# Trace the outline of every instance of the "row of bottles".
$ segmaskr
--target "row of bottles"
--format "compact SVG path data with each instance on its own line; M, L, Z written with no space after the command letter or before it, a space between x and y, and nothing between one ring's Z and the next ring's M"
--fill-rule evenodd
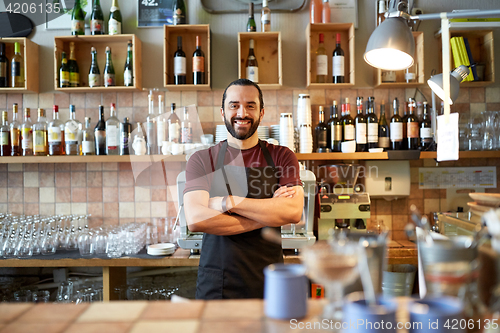
M416 114L416 104L414 99L410 98L402 118L400 115L398 98L393 100L393 114L388 124L385 111L385 100L380 105L380 116L375 115L375 97L368 97L365 114L364 109L363 97L357 97L357 115L353 118L351 114L349 99L346 98L345 103L341 105L341 113L339 114L337 101L334 101L330 111L330 119L325 122L324 106L319 106L319 122L315 129L315 142L318 152L341 152L341 142L356 141L356 152L365 152L372 148L382 148L386 150L430 150L434 141L431 126L431 116L427 102L423 102L423 114L421 120Z
M24 77L24 60L21 54L21 48L20 43L16 42L14 44L14 53L10 62L6 55L6 44L0 41L0 88L9 87L21 87L21 88L25 86ZM9 62L10 64L10 73L9 70Z
M182 36L177 36L177 49L174 54L173 60L174 76L174 84L179 85L187 83L187 76L186 55L182 48ZM205 76L205 58L204 53L201 49L201 43L200 36L196 36L196 49L192 56L192 70L193 84L198 85L206 83Z
M344 52L341 47L341 34L337 32L336 37L336 47L333 52L331 60L332 68L332 83L336 84L341 83L345 83L345 67ZM325 47L324 46L324 34L320 32L319 37L319 45L316 51L316 83L328 83L328 62L329 62Z
M261 21L261 32L267 32L271 31L271 11L268 5L268 0L262 0ZM254 3L250 1L249 6L249 17L247 23L246 32L256 32L257 28L254 16Z
M91 46L91 63L88 74L88 84L90 88L103 86L108 87L116 86L115 71L113 64L110 47L106 47L105 53L106 57L106 62L102 78L97 60L97 52L95 48ZM80 87L80 73L75 54L75 43L70 41L70 55L68 60L67 57L66 52L62 52L61 64L59 68L59 88L74 87ZM133 67L133 58L132 41L129 41L127 45L127 56L123 71L124 81L124 86L134 86Z
M91 16L90 17L90 31L91 35L104 35L102 34L116 35L122 33L122 18L120 9L118 4L118 0L113 0L110 10L107 27L107 33L106 30L106 26L104 22L104 15L100 4L100 0L93 0ZM82 0L76 0L71 14L71 35L85 35L85 16L86 14L81 5Z

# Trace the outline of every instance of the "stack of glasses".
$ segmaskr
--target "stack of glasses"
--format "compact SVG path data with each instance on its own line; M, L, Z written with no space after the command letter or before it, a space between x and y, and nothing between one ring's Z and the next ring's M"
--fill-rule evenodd
M297 124L299 128L299 138L300 142L299 151L301 153L312 153L313 149L312 123L311 104L310 95L306 94L299 94L298 102L297 107Z
M285 146L295 152L294 141L294 134L293 117L292 113L281 113L280 119L279 132L279 142L281 146Z

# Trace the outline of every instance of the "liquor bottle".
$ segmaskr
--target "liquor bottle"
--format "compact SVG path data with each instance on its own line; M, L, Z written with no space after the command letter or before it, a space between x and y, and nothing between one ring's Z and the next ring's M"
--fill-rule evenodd
M342 117L343 133L343 137L342 141L344 142L351 141L355 140L355 130L354 121L350 113L350 107L349 100L347 97L345 100L345 104L342 105L344 116Z
M106 126L104 118L104 107L101 105L99 105L99 119L94 129L95 152L96 155L106 155Z
M316 51L316 82L319 83L326 83L327 81L328 69L328 58L326 50L324 46L324 34L320 32L319 37L319 43L318 47Z
M189 122L189 117L188 108L184 107L184 113L183 120L181 123L181 143L193 143L192 129L192 125L190 121Z
M363 113L363 97L357 97L357 115L354 120L355 124L356 136L356 152L363 152L367 151L367 119Z
M125 117L123 123L120 123L120 155L130 155L131 134L132 130L132 126L129 122L129 118Z
M246 31L249 32L256 32L256 23L254 17L254 6L253 2L250 2L249 5L249 16L248 18Z
M107 87L116 86L115 75L114 67L112 61L111 55L111 51L109 47L106 47L106 63L104 71L104 86Z
M175 85L186 84L186 56L183 50L182 49L182 36L178 36L177 39L177 49L175 53L174 54L174 81Z
M271 31L271 11L269 7L268 6L268 0L263 0L262 4L261 17L261 32L267 32Z
M171 110L170 115L168 119L168 141L170 142L174 142L179 143L181 142L180 133L180 120L178 116L176 115L175 110L176 106L175 103L171 103Z
M336 47L333 52L332 63L332 67L333 83L344 83L345 81L344 72L345 74L344 63L344 52L341 47L341 37L340 33L336 33Z
M386 0L379 0L378 3L377 21L376 24L377 26L381 24L385 19L386 7Z
M70 75L68 61L66 57L66 52L63 51L62 54L61 65L59 68L59 87L61 88L70 87Z
M409 105L408 103L409 113L406 121L407 133L407 146L409 150L415 150L419 149L419 123L415 115L415 110L416 104L414 99L409 99Z
M367 118L367 137L368 149L373 148L377 148L378 144L378 132L379 134L378 125L378 120L376 115L374 111L375 106L374 105L374 97L368 97L367 106L368 106L367 111L366 120Z
M336 152L341 152L342 132L342 123L338 116L338 110L337 101L334 100L331 107L330 118L327 123L327 130L328 128L327 137L327 142L329 146L331 151Z
M258 65L257 60L254 53L254 40L250 38L249 43L249 52L246 63L246 78L249 80L253 81L254 83L258 83L259 81L259 76Z
M403 150L403 123L402 119L399 114L399 102L396 97L393 102L393 115L390 121L390 141L391 145L390 146L392 150Z
M382 102L380 106L380 115L378 125L378 148L383 148L385 152L389 149L390 145L390 134L385 113L385 101L382 101Z
M163 95L160 94L158 97L158 114L156 126L157 131L156 135L157 141L157 154L162 154L162 150L163 142L167 140L166 133L166 122L167 120L164 107Z
M10 130L8 122L8 112L6 111L2 111L2 124L0 127L0 156L10 156L11 154Z
M8 60L6 56L6 48L5 43L1 42L0 43L0 87L9 87L8 82L8 76L9 78L8 71Z
M15 53L11 61L11 87L24 87L24 61L22 55L21 57L20 44L17 42L15 42Z
M119 120L116 115L116 108L115 103L111 103L110 108L110 117L106 120L105 125L106 133L105 137L106 141L106 155L119 155L120 134L119 129L120 124Z
M82 137L81 128L81 124L76 118L76 114L75 105L70 105L69 110L69 119L65 123L64 130L65 152L66 155L80 155L81 137Z
M82 8L81 5L81 1L79 0L75 0L75 3L72 11L71 20L71 34L74 35L84 35L85 33L85 13Z
M186 18L186 12L187 14L186 6L184 0L174 0L173 3L173 25L185 24L187 23Z
M147 155L153 155L157 151L156 146L157 146L156 133L156 117L154 113L154 106L153 95L151 92L148 96L149 113L146 119L146 132L147 146L146 144L147 151Z
M33 126L33 155L38 156L48 156L48 138L47 123L45 115L45 110L40 108L38 110L38 118L37 122Z
M431 116L429 110L429 108L427 102L423 102L423 114L422 121L420 125L420 143L421 150L427 150L431 147L433 140L432 130L431 123Z
M124 85L127 86L132 86L134 85L133 78L133 55L132 46L132 42L131 39L128 43L127 48L127 56L124 68Z
M331 11L330 7L329 0L323 0L322 11L322 23L330 23L331 21Z
M21 126L18 120L18 104L14 102L13 107L13 117L12 121L10 125L10 132L11 152L11 156L20 156L22 153L21 132L20 131Z
M48 125L48 135L49 155L53 156L54 155L65 155L64 128L64 124L59 118L58 106L54 104L53 109L53 119Z
M21 151L22 156L29 156L33 155L33 143L32 122L30 116L30 109L25 107L24 116L24 120L22 124L20 129L21 135Z
M95 141L93 132L91 128L90 127L91 118L90 117L86 117L84 118L85 122L85 126L82 132L82 155L94 155L95 153Z
M408 147L407 142L408 144L407 124L406 126L408 115L408 103L406 102L404 102L404 113L402 117L403 127L403 136L402 149L406 150Z
M120 9L118 4L118 0L113 0L112 5L110 9L110 13L108 23L108 33L109 35L113 35L122 34L122 18Z
M205 58L204 53L201 49L200 35L199 37L197 34L196 39L196 49L193 54L193 84L197 85L200 84L205 84Z
M90 29L91 35L100 35L104 34L104 27L103 20L104 22L104 17L100 4L100 0L93 0L93 4L92 11L90 19Z
M310 23L321 23L322 13L322 4L321 0L311 0L310 5Z
M75 49L75 43L71 41L70 46L70 54L68 62L69 70L69 74L70 86L73 87L78 87L80 86L79 73L79 69L76 61L74 49Z
M134 138L132 146L134 150L135 155L145 155L146 151L147 151L146 146L146 142L141 123L137 121L137 131L134 137Z
M327 138L327 127L324 121L324 108L323 106L319 106L319 122L315 129L316 149L317 147L316 152L325 152L328 147Z
M100 72L97 60L97 53L95 48L91 46L91 65L89 71L88 77L89 87L98 87L100 86L101 78Z

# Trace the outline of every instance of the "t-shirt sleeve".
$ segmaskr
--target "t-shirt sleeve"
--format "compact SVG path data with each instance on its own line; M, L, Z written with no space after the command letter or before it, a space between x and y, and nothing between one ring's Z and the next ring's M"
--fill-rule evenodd
M186 167L186 182L184 192L184 194L191 191L198 190L210 191L210 181L207 175L206 166L206 160L209 160L209 154L205 151L198 151L191 156L188 161Z
M302 185L300 178L300 170L297 158L295 154L287 147L281 147L278 152L279 153L278 160L278 165L280 169L280 180L279 182L281 186L293 186Z

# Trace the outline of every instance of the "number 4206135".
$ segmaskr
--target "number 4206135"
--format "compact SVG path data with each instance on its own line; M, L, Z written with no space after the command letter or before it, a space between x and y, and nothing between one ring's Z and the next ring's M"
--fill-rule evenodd
M49 14L54 13L61 13L61 8L59 3L47 3L43 4L43 3L38 4L34 3L29 4L27 3L9 3L6 8L6 12L13 13L25 14L32 13L30 14L41 13L45 13Z
M499 328L497 321L499 319L485 319L481 320L481 319L476 320L472 319L448 319L443 326L448 329L460 329L462 330L475 328L488 330L489 329L493 329L495 330Z

